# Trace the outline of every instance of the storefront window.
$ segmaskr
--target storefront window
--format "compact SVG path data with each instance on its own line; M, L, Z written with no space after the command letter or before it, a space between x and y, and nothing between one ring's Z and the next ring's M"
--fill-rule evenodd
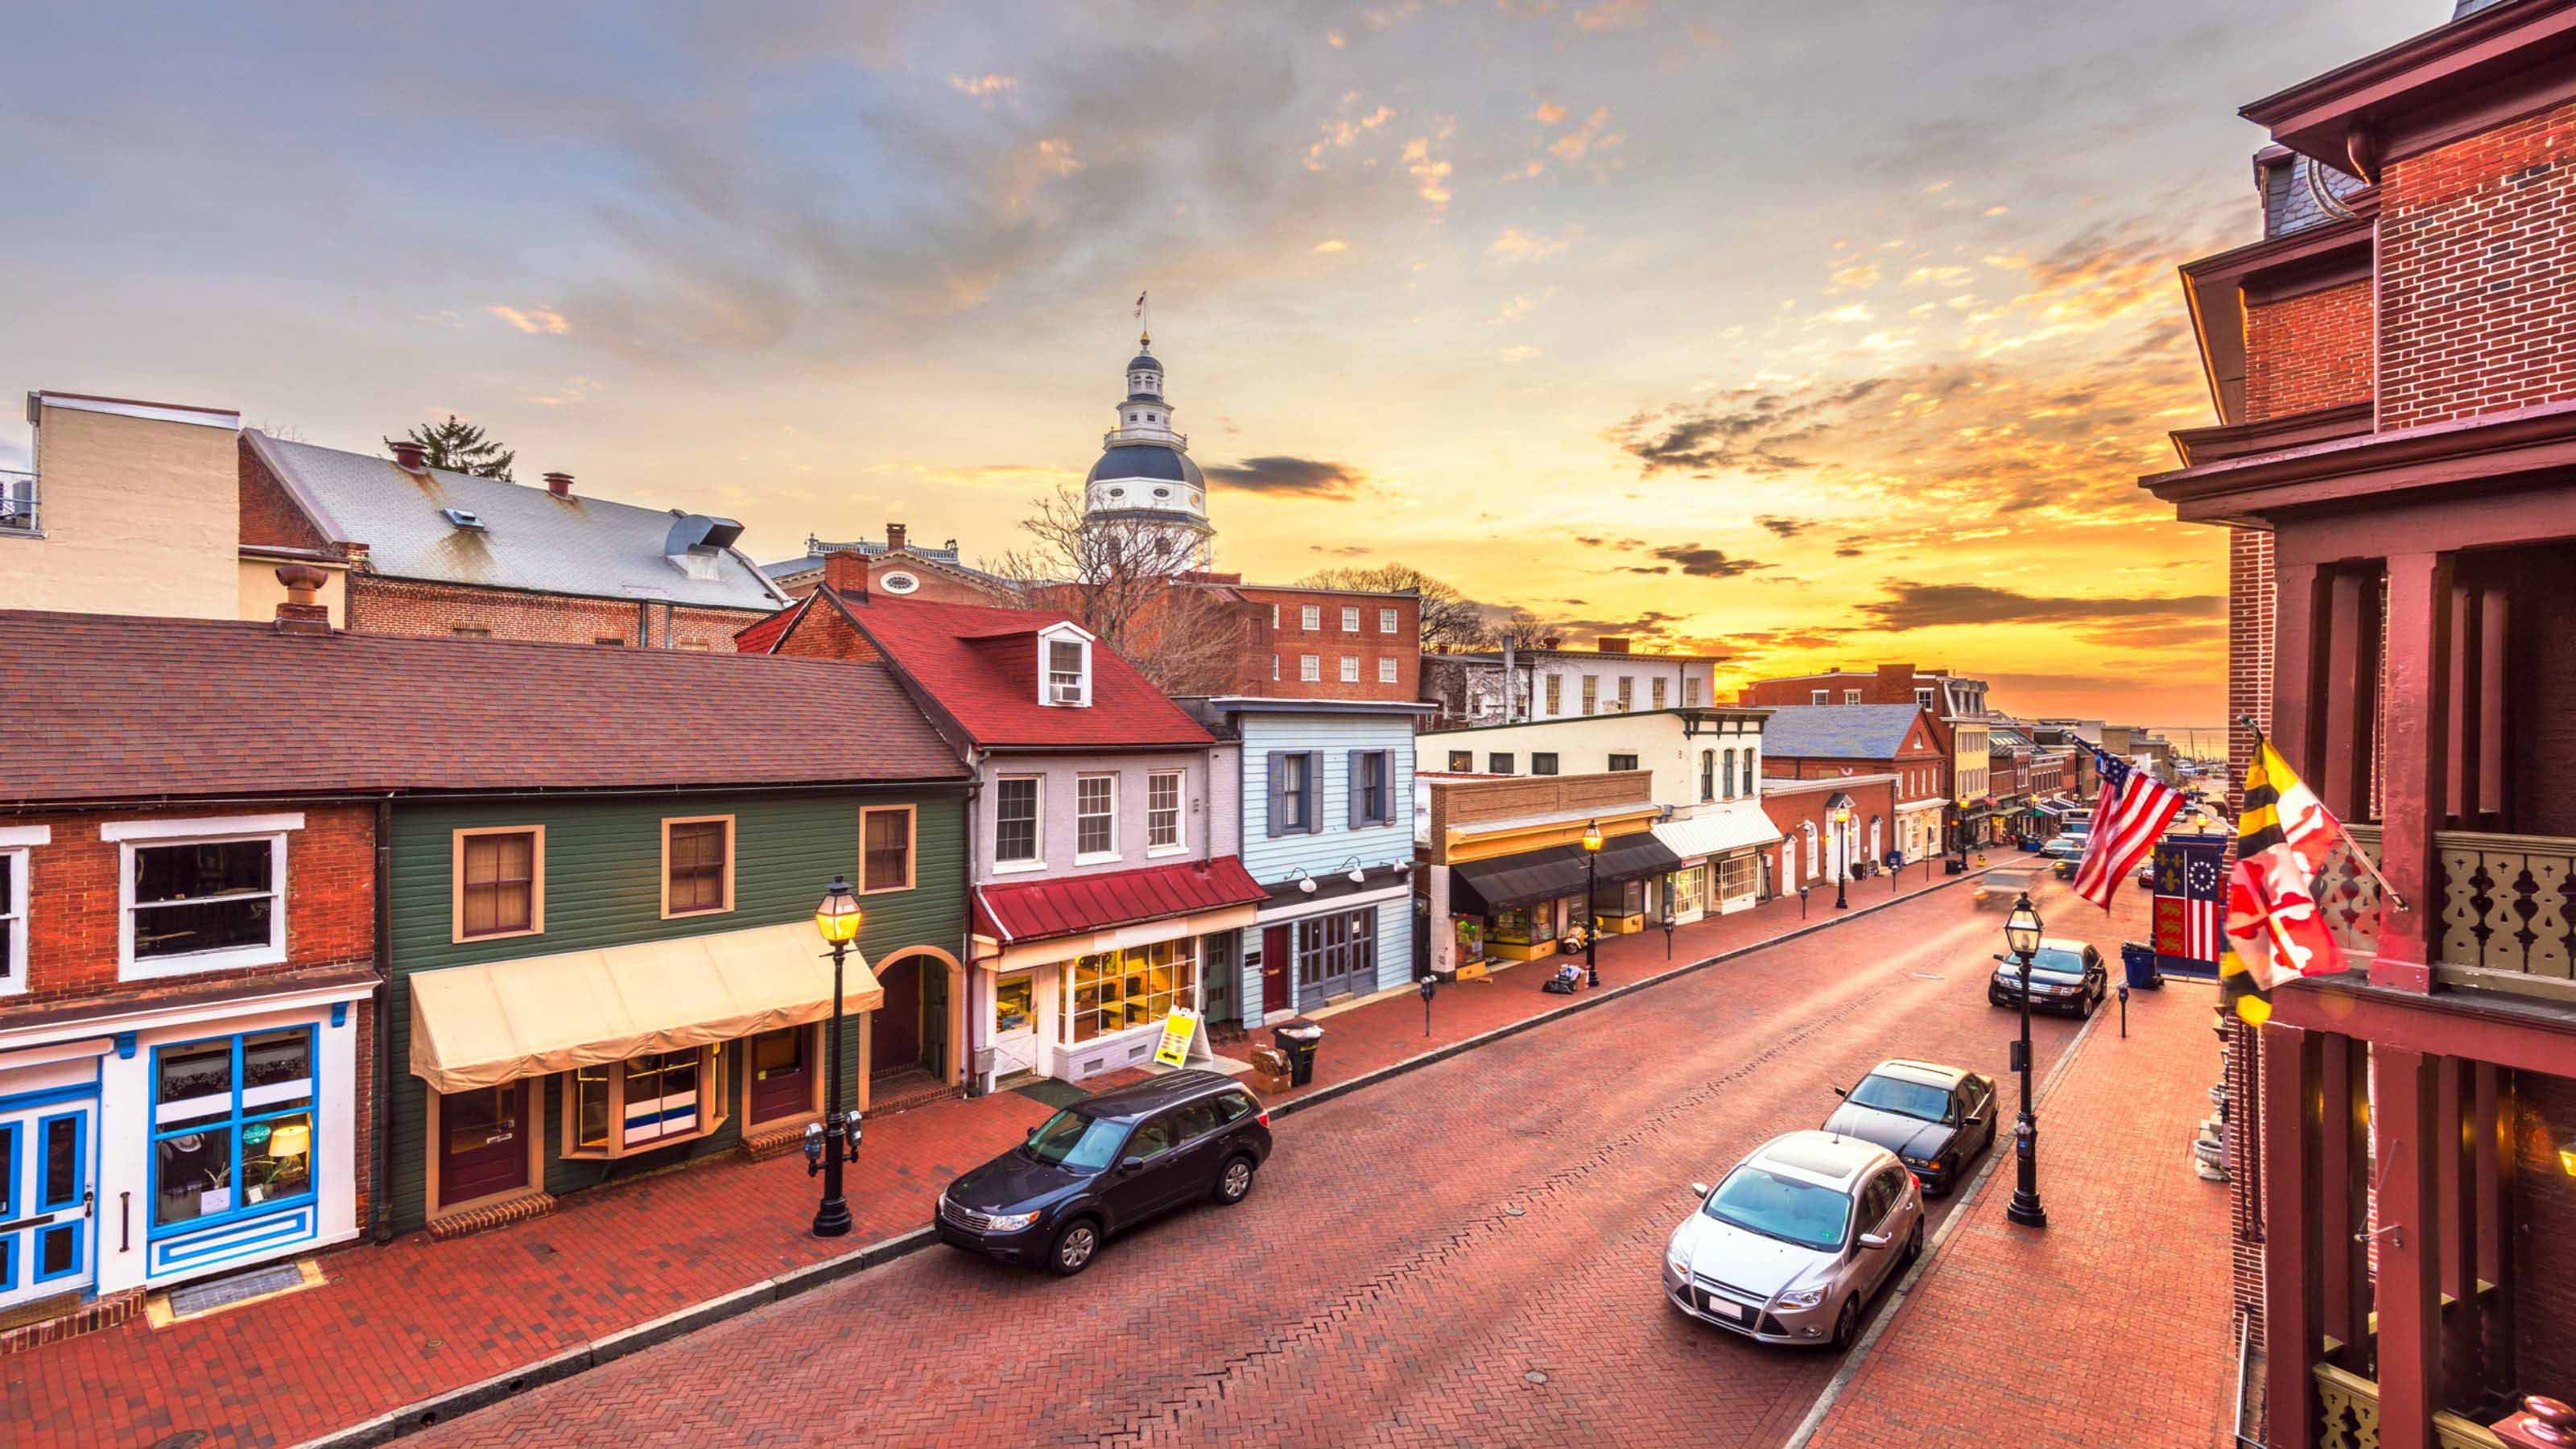
M1723 860L1719 864L1719 895L1729 899L1753 895L1758 891L1759 857L1748 854Z
M997 986L995 1006L995 1032L1000 1033L1019 1031L1030 1026L1034 1015L1035 978L1031 976L1017 976L1002 980Z
M696 1132L700 1117L700 1051L690 1050L652 1054L625 1062L624 1143L629 1146Z
M1700 909L1704 896L1706 881L1706 867L1694 866L1673 874L1670 880L1668 900L1673 911L1687 911Z
M156 1231L257 1207L304 1200L311 1196L315 1087L315 1032L308 1026L158 1049L154 1061L153 1156L154 1196L152 1228Z
M575 1069L571 1086L573 1094L574 1139L577 1150L606 1151L611 1145L611 1127L613 1108L609 1066L593 1065Z
M570 1072L565 1093L567 1155L613 1156L650 1150L665 1143L700 1136L725 1122L729 1105L722 1045L647 1054L619 1062L585 1065Z
M1195 1007L1196 966L1193 941L1183 939L1079 958L1070 968L1066 997L1064 1040L1076 1044L1129 1028L1162 1021L1172 1007Z
M1496 942L1518 945L1527 945L1554 939L1555 902L1543 901L1527 905L1496 908L1490 920L1490 938Z

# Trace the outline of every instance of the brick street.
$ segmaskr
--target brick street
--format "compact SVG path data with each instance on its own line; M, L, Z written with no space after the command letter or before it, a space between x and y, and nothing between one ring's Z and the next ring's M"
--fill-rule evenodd
M1243 1209L1193 1208L1114 1244L1087 1276L1069 1283L936 1250L743 1317L434 1430L433 1444L789 1442L1286 1443L1779 1443L1833 1375L1834 1356L1763 1348L1683 1320L1661 1301L1656 1253L1688 1205L1686 1190L1771 1134L1817 1122L1832 1103L1826 1088L1893 1054L1954 1060L2003 1078L2012 1018L1983 997L2001 917L1951 890L1740 959L1282 1120L1278 1151ZM2127 1125L2095 1097L2092 1122L2052 1122L2055 1171L2123 1146ZM2112 953L2143 911L2133 897L2109 923L2053 887L2042 901L2060 933L2085 935ZM2042 1073L2076 1035L2075 1023L2049 1019L2035 1029ZM2143 1144L2186 1192L2183 1141ZM2225 1299L2214 1223L2194 1268ZM2196 1011L2187 987L2140 1010ZM2111 1231L2099 1218L2066 1223L2066 1232Z

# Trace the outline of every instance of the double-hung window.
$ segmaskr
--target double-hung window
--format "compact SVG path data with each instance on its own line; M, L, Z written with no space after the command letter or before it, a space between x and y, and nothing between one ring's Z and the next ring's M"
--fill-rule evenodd
M914 883L916 813L913 806L862 807L861 813L861 893L911 889Z
M1591 674L1581 676L1580 687L1581 715L1592 716L1598 712L1599 676Z
M1320 630L1321 624L1320 606L1309 604L1300 607L1301 629L1306 632L1316 632Z
M1391 754L1383 750L1353 751L1349 758L1349 824L1354 827L1393 824Z
M1392 607L1384 607L1379 610L1379 629L1381 633L1392 634L1399 632L1399 610Z
M149 1234L156 1237L202 1222L312 1199L316 1180L317 1032L309 1025L154 1048L153 1054L152 1205Z
M1077 778L1076 863L1113 858L1119 853L1116 836L1117 776L1113 774L1081 775Z
M1700 758L1700 797L1703 802L1709 802L1717 799L1716 761L1715 752L1703 749ZM1730 750L1727 761L1730 777L1732 769L1732 753ZM1729 783L1731 796L1731 777Z
M1685 676L1682 686L1682 703L1685 708L1695 708L1699 706L1699 679L1695 676Z
M1001 868L1035 868L1043 864L1040 851L1041 778L1033 776L1001 777L995 781L995 862Z
M1315 753L1303 751L1285 751L1269 753L1269 815L1266 834L1312 833L1320 830L1319 790Z
M1148 777L1147 823L1147 847L1149 854L1177 851L1185 845L1182 817L1182 790L1184 775L1179 771L1154 771Z
M544 926L544 827L538 826L460 829L453 836L453 939L457 941L542 933Z
M26 983L27 923L30 896L28 845L50 843L50 830L46 827L0 827L0 997L24 992Z
M1616 695L1616 708L1624 712L1632 709L1634 702L1634 676L1623 675L1618 677Z
M1300 658L1300 670L1299 679L1303 682L1319 682L1321 678L1320 669L1320 656L1315 654L1303 654Z
M1345 655L1340 657L1339 673L1341 683L1357 683L1360 678L1360 660L1355 656Z
M733 816L664 820L664 917L725 912L731 909Z
M1378 681L1383 684L1394 684L1399 682L1399 662L1394 656L1384 656L1378 662Z
M300 814L182 821L119 821L100 826L102 839L119 842L121 857L120 959L126 979L165 977L202 971L282 962L286 957L287 833L302 826Z
M1556 716L1562 713L1563 676L1552 673L1544 676L1543 690L1545 705L1545 713L1550 716Z
M1844 703L1849 705L1862 703L1863 691L1855 688L1846 688L1844 692Z
M1046 704L1079 707L1088 704L1089 684L1088 645L1080 639L1054 638L1046 641L1047 659Z
M1346 633L1359 633L1361 624L1361 609L1356 606L1343 606L1341 610L1341 630Z
M1667 695L1667 681L1659 676L1650 681L1650 701L1652 709L1659 710L1665 708Z
M1824 705L1830 702L1830 691L1826 689L1812 689L1811 694L1811 703L1815 705Z

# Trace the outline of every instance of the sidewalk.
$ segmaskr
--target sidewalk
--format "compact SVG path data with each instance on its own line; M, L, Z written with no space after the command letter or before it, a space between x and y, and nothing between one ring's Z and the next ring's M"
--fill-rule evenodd
M204 1445L287 1445L506 1373L927 1224L936 1194L952 1177L1018 1141L1050 1111L1032 1098L1008 1092L871 1118L847 1190L857 1227L848 1238L822 1242L806 1232L818 1191L799 1158L711 1162L569 1197L553 1215L443 1244L415 1232L384 1248L351 1246L321 1256L322 1286L156 1330L143 1320L0 1359L0 1442L27 1446L141 1442L195 1431ZM1543 961L1439 991L1426 1037L1420 998L1408 992L1330 1015L1314 1085L1279 1095L1272 1104L1313 1095L1415 1056L1596 998L1545 995L1538 987L1556 964ZM1597 953L1606 990L1835 919L1831 894L1811 892L1803 920L1796 898L1678 928L1669 965L1661 930L1604 942ZM1958 880L1912 866L1897 891L1884 878L1852 885L1854 910Z
M1856 1369L1805 1449L1985 1449L1996 1444L2206 1449L2228 1443L2233 1382L2226 1188L2193 1175L2188 1148L2220 1066L2210 1025L2217 992L2210 984L2169 982L2163 991L2132 993L2129 1039L2120 1039L2115 1016L2102 1016L2040 1108L2044 1231L2016 1227L2003 1216L2015 1183L2008 1142L1994 1172Z

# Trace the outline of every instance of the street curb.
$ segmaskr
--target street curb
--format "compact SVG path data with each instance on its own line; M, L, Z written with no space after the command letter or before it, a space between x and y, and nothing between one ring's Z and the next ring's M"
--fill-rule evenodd
M1985 1187L2003 1163L2005 1154L1990 1149L1974 1178L1967 1184L1955 1207L1925 1245L1919 1257L1876 1312L1866 1330L1781 1449L1804 1449L1918 1286L1957 1229L1971 1218ZM2095 1028L2108 1013L2097 1007L2034 1090L2033 1112L2049 1098L2088 1043Z
M357 1449L394 1442L464 1415L930 1247L936 1242L936 1231L926 1226L760 1281L480 1381L449 1390L300 1443L297 1449ZM1270 1106L1272 1117L1287 1116L1485 1046L1757 951L1765 950L1981 877L1991 865L1805 924L1787 933L1725 951L1619 987L1607 988L1553 1011L1529 1017Z

